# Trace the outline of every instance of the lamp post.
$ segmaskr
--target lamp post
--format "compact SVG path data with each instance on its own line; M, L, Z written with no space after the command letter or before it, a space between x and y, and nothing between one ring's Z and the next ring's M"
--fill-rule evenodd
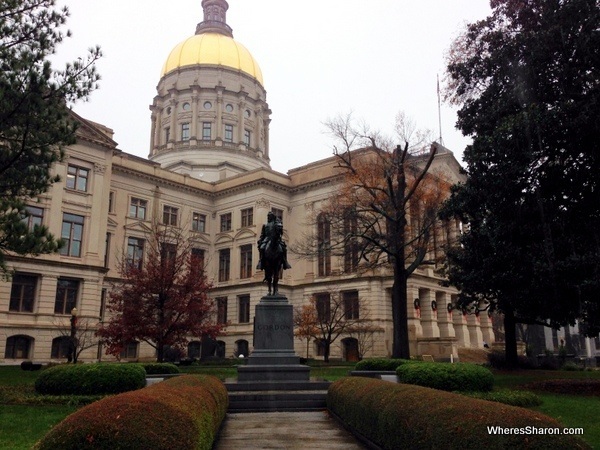
M68 359L68 362L76 363L76 348L77 314L77 308L73 308L71 312L70 325L70 351Z

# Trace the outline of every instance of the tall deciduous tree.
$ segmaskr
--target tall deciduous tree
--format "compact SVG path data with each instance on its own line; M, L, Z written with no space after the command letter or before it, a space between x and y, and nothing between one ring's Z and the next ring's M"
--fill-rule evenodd
M58 179L50 173L52 165L63 158L63 147L74 142L76 124L68 118L68 104L80 99L86 99L96 87L99 77L93 64L101 55L99 48L91 49L88 57L68 64L61 70L54 70L48 58L55 53L56 48L70 32L62 33L61 28L68 18L68 9L56 9L55 0L5 0L0 3L0 269L6 272L5 255L9 252L20 254L36 254L57 251L57 242L45 227L36 226L30 229L23 219L27 217L26 203L47 190Z
M211 285L207 282L202 265L203 261L193 253L190 245L181 231L174 227L155 224L148 233L144 246L143 259L139 253L129 255L121 262L121 273L123 278L112 290L107 306L109 321L101 326L98 333L106 347L106 353L118 356L126 344L135 341L144 341L156 349L158 362L163 362L165 349L169 347L183 350L190 336L201 338L205 336L214 338L222 332L223 324L216 324L216 309L214 301L208 296Z
M457 126L474 141L464 152L468 181L455 190L444 214L457 216L468 225L459 246L450 253L449 279L461 289L461 304L475 308L491 306L504 313L507 361L516 364L515 323L539 323L557 327L579 319L589 335L597 335L600 323L600 179L600 123L598 116L600 97L600 5L597 0L492 0L492 15L469 26L450 48L447 72L447 97L459 107Z
M330 255L342 257L345 271L372 270L381 267L390 268L393 273L392 299L393 337L393 358L410 358L407 305L407 284L409 276L421 265L435 263L434 240L438 209L449 193L450 184L443 173L429 171L440 146L431 143L428 132L418 131L412 121L400 112L396 121L397 138L404 144L395 146L387 139L363 126L356 125L350 116L338 118L326 124L336 140L334 150L340 175L340 185L317 219L317 234L308 240L310 245L299 246L295 251L309 255Z

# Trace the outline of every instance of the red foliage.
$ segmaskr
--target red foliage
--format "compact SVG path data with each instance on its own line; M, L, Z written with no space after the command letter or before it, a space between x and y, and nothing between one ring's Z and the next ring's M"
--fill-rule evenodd
M111 315L109 321L100 328L98 333L107 347L107 354L118 355L126 344L133 341L145 341L157 349L158 361L162 361L163 350L165 346L183 349L190 335L199 338L203 336L215 337L221 333L223 325L215 323L215 303L208 295L211 285L207 282L200 260L194 256L180 232L168 229L162 231L155 229L150 236L147 255L142 263L133 263L129 260L124 261L121 268L123 279L111 292L107 308Z

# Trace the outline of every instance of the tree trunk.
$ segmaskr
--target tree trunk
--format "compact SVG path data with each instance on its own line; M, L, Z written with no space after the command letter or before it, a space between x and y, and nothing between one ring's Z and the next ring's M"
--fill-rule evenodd
M330 343L328 342L326 342L324 348L324 362L327 363L329 362L330 348Z
M397 267L404 262L397 261L394 267L394 280L392 288L392 309L393 331L393 341L392 358L410 359L409 335L408 328L407 295L407 281L408 277L403 267Z
M505 353L506 363L509 368L518 368L517 340L516 337L516 320L512 308L506 308L504 312L505 349Z

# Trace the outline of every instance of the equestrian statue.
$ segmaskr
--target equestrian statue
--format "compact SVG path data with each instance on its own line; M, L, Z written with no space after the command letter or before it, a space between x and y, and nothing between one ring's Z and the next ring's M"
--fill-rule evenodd
M268 295L278 295L278 283L281 271L287 269L292 269L287 260L287 247L282 238L283 232L283 225L281 221L277 219L274 213L270 211L267 216L267 223L262 226L261 234L257 243L260 257L256 270L264 270L265 274L264 280L268 285Z

